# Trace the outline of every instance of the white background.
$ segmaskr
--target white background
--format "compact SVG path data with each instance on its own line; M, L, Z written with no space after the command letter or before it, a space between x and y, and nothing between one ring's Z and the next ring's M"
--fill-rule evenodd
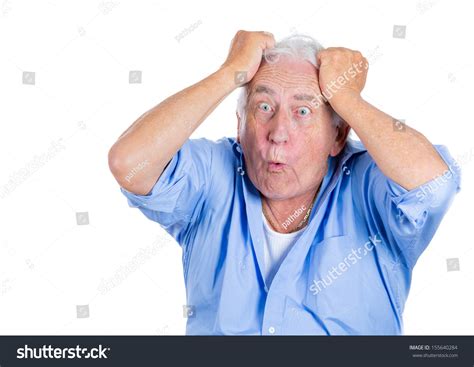
M462 189L414 271L412 287L404 315L406 334L474 334L474 311L473 190L474 153L473 132L473 7L470 1L281 1L222 2L212 1L26 1L0 0L0 334L185 334L184 306L185 298L180 249L160 227L135 209L130 209L107 165L107 152L116 139L140 115L170 95L208 76L224 62L231 39L238 29L271 31L278 40L296 31L312 35L325 46L342 46L359 50L368 57L371 65L364 97L374 105L425 134L433 143L446 145L463 166ZM213 139L236 135L235 93L228 97L192 136ZM393 25L406 25L406 38L393 37ZM141 71L141 83L129 83L129 71ZM458 258L460 270L448 271L447 259ZM77 213L88 212L89 224L77 225Z

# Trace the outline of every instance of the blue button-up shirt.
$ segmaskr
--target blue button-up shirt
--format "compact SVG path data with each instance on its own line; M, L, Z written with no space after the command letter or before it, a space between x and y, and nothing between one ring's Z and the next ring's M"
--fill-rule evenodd
M131 207L138 207L146 217L160 224L181 246L187 302L193 313L187 320L186 334L237 334L260 335L299 334L327 335L358 334L399 334L403 333L402 314L410 286L412 270L418 258L431 240L454 196L460 189L460 169L444 146L434 146L449 168L445 174L409 192L383 174L360 142L349 141L338 156L328 158L328 168L305 230L284 259L270 286L266 284L263 274L264 263L262 207L260 194L248 177L241 147L234 138L224 138L215 142L203 138L188 140L174 156L148 195L137 195L121 188Z

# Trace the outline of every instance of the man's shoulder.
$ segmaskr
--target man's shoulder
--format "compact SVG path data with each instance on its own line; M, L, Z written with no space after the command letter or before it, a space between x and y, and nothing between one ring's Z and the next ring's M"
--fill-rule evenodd
M213 185L229 184L229 180L233 180L241 161L242 151L240 145L234 137L223 137L216 140L212 140L207 138L198 138L188 139L185 145L189 150L186 156L192 157L201 156L201 161L206 165L210 175L210 179Z
M225 164L229 164L238 159L238 144L235 138L231 137L223 137L217 140L213 140L203 137L199 138L192 138L187 140L183 147L184 148L190 149L193 154L209 155L210 162L209 163L213 165Z
M223 154L232 152L232 148L234 144L237 144L235 138L231 137L223 137L216 140L209 139L204 137L198 138L190 138L184 143L190 145L194 148L211 150L212 153L217 152Z
M199 151L197 154L205 154L206 158L206 165L205 169L208 169L208 179L207 184L209 187L207 191L209 195L206 202L206 207L220 207L230 197L235 189L235 179L240 162L239 153L239 145L233 137L223 137L216 140L211 140L207 138L189 139L188 143L192 145L191 149L191 153Z

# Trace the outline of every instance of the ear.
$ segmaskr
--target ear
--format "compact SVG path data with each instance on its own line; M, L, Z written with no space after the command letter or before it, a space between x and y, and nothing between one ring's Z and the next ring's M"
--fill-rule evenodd
M241 119L238 112L236 110L237 123L238 121L237 126L237 139L236 139L239 144L240 144L240 131Z
M337 134L333 147L331 148L330 155L334 157L338 155L344 147L346 143L347 138L351 128L345 121L341 120L340 126L336 127L337 131Z

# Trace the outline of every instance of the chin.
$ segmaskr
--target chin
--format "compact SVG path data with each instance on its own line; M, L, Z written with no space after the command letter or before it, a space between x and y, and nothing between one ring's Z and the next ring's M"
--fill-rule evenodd
M278 187L278 185L270 185L266 184L268 185L263 185L260 187L256 186L259 191L263 195L267 198L275 200L282 200L287 199L291 197L295 194L294 190L288 189L295 186L293 185L285 185L281 187Z

